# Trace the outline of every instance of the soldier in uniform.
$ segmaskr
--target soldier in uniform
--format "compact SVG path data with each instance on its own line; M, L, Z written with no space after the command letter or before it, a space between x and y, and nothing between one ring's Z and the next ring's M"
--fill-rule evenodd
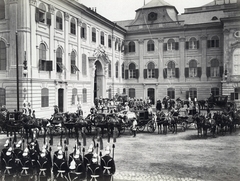
M19 181L28 181L32 179L33 173L33 167L30 155L29 154L29 149L27 148L25 148L23 152L22 157L20 161L20 168L19 172L20 178L19 176Z
M16 172L15 161L15 160L12 147L9 147L5 155L2 159L3 163L2 161L2 171L4 178L5 181L9 181L12 180Z
M54 152L53 157L53 163L54 163L58 156L58 152L62 152L64 160L65 158L65 152L62 151L62 147L60 142L57 146L57 151Z
M68 181L67 175L69 170L67 162L64 156L64 154L62 150L58 150L57 155L54 162L53 163L53 171L54 179L57 181Z
M84 164L83 165L82 158L80 152L80 151L77 147L75 154L74 154L70 163L68 177L69 181L74 181L76 180L81 181L85 179L85 175L86 175Z
M16 170L17 175L19 175L19 171L18 173L20 166L20 162L23 156L22 157L23 151L21 148L22 144L22 140L20 140L16 145L16 147L13 152L14 154L15 160L15 164L17 169Z
M91 144L88 149L88 153L86 155L85 153L84 160L84 165L87 170L87 167L91 164L92 156L93 158L93 153L94 149L92 144Z
M37 172L38 178L39 181L47 181L50 177L51 179L51 160L49 160L48 155L47 149L43 148L40 154L39 158L36 163Z
M114 159L110 156L111 150L109 146L108 145L105 149L105 157L104 155L101 159L101 165L103 172L103 180L106 181L111 181L113 176L115 172L115 163Z
M74 159L75 155L79 156L79 158L82 162L82 157L79 150L79 146L76 144L74 147L74 148L73 152L69 154L69 160L68 158L69 164L70 166L71 161Z
M98 163L98 156L95 152L92 158L91 164L88 166L87 171L87 181L101 181L102 179L102 169L100 165Z

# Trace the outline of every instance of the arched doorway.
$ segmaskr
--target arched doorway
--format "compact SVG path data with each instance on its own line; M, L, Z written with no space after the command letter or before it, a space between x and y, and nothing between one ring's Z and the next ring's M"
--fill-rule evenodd
M155 92L154 88L148 88L148 93L147 94L149 98L150 99L152 104L155 104Z
M64 89L60 88L58 90L58 104L59 112L64 112Z
M97 98L101 96L102 98L103 96L103 79L104 77L103 68L101 63L98 59L95 63L95 67L96 67L95 71L94 84L94 98L96 98L97 96Z

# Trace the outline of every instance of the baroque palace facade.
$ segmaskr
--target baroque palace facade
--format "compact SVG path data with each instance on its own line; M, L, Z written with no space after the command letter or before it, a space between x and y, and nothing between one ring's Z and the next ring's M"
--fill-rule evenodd
M61 112L75 112L79 101L87 115L96 97L111 98L116 94L124 93L133 98L150 98L153 103L167 95L174 99L179 97L183 99L191 98L204 99L208 98L210 93L214 95L226 95L239 105L238 98L240 91L240 4L238 0L216 0L200 7L188 8L180 15L175 7L162 0L153 0L136 10L135 19L117 22L113 22L98 14L95 9L89 8L75 0L0 0L0 104L5 105L11 112L15 109L21 111L24 102L29 102L36 112L36 116L48 118L53 114L53 106L57 104Z

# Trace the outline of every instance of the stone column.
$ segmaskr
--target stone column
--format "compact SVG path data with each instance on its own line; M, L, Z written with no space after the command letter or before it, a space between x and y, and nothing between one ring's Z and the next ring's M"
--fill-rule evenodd
M202 68L202 72L201 81L207 81L206 71L207 63L207 36L202 36L201 39L201 47L202 51L201 55L202 53L201 62L202 62L201 66Z
M81 44L81 29L82 23L81 19L77 19L77 52L78 50L77 59L76 65L77 65L79 69L78 75L77 77L79 81L82 77L82 59Z
M179 38L180 42L179 45L180 57L179 66L180 82L184 82L185 80L185 76L184 74L186 62L185 57L185 37L181 37Z
M159 51L158 64L159 73L158 82L163 82L163 71L164 67L163 52L163 48L164 38L159 38L158 41L158 49Z
M143 56L144 46L143 48L144 44L144 40L143 39L139 39L138 41L139 47L139 51L138 49L139 53L139 60L138 64L139 74L138 82L142 82L144 81L143 76L143 72L144 66L143 61L144 63Z
M70 67L69 52L70 54L69 49L69 14L65 12L64 15L64 21L65 19L64 26L65 24L64 29L64 38L65 42L64 47L64 51L65 53L64 52L63 66L64 64L67 70L63 71L62 74L65 72L65 76L64 78L68 80L70 77L71 71Z

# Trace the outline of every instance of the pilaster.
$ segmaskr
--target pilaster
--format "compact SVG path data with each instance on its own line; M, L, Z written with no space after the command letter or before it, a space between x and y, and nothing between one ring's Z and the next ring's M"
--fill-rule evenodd
M139 75L138 82L144 82L143 75L142 70L143 72L144 66L143 62L143 58L144 46L143 48L144 44L144 40L142 39L138 39L139 49L138 48L139 54L139 63L138 61L139 69L138 67L139 71Z
M179 38L180 44L179 42L180 57L179 68L179 72L181 72L180 75L180 82L184 82L185 80L184 72L186 63L185 60L186 62L185 57L185 42L186 38L185 37L181 37Z
M202 54L201 52L202 57L201 58L201 62L202 72L201 81L207 81L206 71L207 63L207 36L201 36L201 48Z
M164 66L163 53L163 48L164 38L158 38L158 45L159 55L158 62L159 68L158 66L159 71L159 75L158 82L162 82L163 80L163 72L162 74Z
M68 79L66 80L70 79L70 73L71 75L70 67L69 52L70 54L69 49L69 44L68 46L69 42L69 14L65 12L64 15L64 21L65 19L64 26L65 24L64 29L64 37L65 41L64 46L65 53L64 54L64 60L63 64L64 64L67 70L65 72L65 79Z

